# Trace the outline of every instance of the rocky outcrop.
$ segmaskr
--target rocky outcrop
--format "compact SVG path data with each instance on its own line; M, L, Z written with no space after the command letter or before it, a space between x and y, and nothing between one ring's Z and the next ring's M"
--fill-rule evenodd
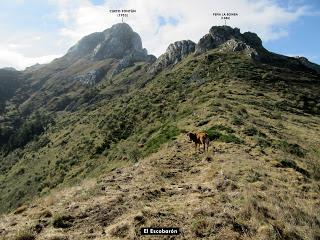
M320 74L320 66L317 64L315 64L309 61L307 58L298 56L296 57L295 57L302 65L308 68L313 70L319 74Z
M150 69L151 74L152 73L156 73L165 68L171 65L173 65L177 63L182 59L191 53L193 53L195 49L195 43L189 40L184 40L182 41L178 41L172 44L170 44L165 53L160 56L152 66Z
M133 65L137 62L146 62L152 64L149 69L149 73L154 74L166 68L174 65L190 54L198 55L206 52L212 49L223 52L240 52L246 55L251 59L267 63L281 65L286 64L290 67L307 68L319 73L319 66L310 62L304 58L291 58L272 53L266 50L262 45L262 41L255 33L249 32L241 33L240 29L227 26L214 26L210 28L209 33L203 36L197 44L189 40L178 41L169 45L165 53L161 55L158 59L152 55L148 55L147 50L142 47L142 42L140 37L127 23L119 23L104 31L91 34L83 38L74 46L70 49L65 57L68 63L74 62L82 58L85 58L91 61L99 61L112 58L117 60L108 75L111 77L119 73L124 69ZM74 77L84 84L90 84L99 81L99 72L94 71Z
M260 55L256 49L247 44L247 43L237 39L231 39L220 45L220 51L225 52L236 52L241 51L245 54L252 59L256 60L260 60Z
M133 53L128 55L121 60L113 71L111 75L112 76L119 73L120 72L124 69L128 67L133 66L135 62L143 61L151 64L155 62L156 61L156 57L152 55L148 55L146 56L143 54L137 53Z
M88 57L93 54L92 53L98 44L102 42L104 40L104 36L102 32L96 32L82 38L75 46L71 47L68 51L67 56L73 58L81 58Z
M140 36L135 32L132 29L128 24L124 23L114 24L111 28L104 30L106 31L91 34L81 39L76 45L68 50L67 57L72 59L87 58L91 60L101 60L111 58L119 60L119 63L114 72L114 73L118 73L123 69L139 61L154 62L156 58L152 55L148 55L147 50L142 47L142 42Z
M188 41L184 40L170 44L165 53L159 57L155 63L151 67L149 71L152 73L156 73L169 66L175 64L188 55L194 53L197 55L218 47L220 51L242 51L246 54L251 58L256 60L260 60L259 51L264 51L261 39L254 33L248 32L241 34L239 28L232 28L228 26L213 26L209 31L209 33L205 35L199 40L198 45L189 40Z
M222 45L224 50L235 51L241 51L246 50L250 55L257 56L258 54L257 49L263 49L262 42L260 38L254 33L248 32L241 34L239 28L232 28L228 26L213 26L205 36L201 38L196 46L195 53L200 54L214 48L216 48Z
M242 34L242 36L247 44L251 46L251 47L262 48L263 48L262 44L262 40L260 39L256 33L248 32L246 32Z
M89 85L93 86L94 85L98 82L104 77L105 73L106 72L102 69L93 69L95 70L91 70L83 74L80 74L73 77L73 80L77 81L84 85Z
M92 54L92 58L99 60L107 58L112 58L121 59L131 54L136 55L143 56L147 56L147 50L142 48L142 44L140 36L135 32L133 31L129 25L124 23L120 23L113 26L111 28L104 31L103 34L104 39L96 46Z

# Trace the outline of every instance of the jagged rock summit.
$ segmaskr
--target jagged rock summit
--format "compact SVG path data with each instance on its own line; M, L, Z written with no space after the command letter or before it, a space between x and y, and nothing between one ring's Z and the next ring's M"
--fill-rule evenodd
M124 23L118 23L107 29L102 32L96 32L82 38L77 44L70 48L66 55L56 61L62 65L71 65L81 59L93 63L107 59L112 59L112 63L108 63L104 66L100 65L80 72L68 78L78 81L83 84L87 84L94 85L106 75L111 77L138 62L145 62L150 64L147 69L152 76L165 69L175 65L190 54L199 55L216 48L217 52L238 52L245 55L252 60L277 65L287 65L295 69L308 69L314 72L320 73L320 67L304 58L293 58L273 53L264 48L260 39L257 34L250 32L241 33L240 29L227 26L214 26L209 29L209 32L200 39L197 44L189 40L176 41L168 46L165 53L161 55L158 59L152 55L148 55L147 49L143 48L141 39L138 33L134 32L128 24ZM36 65L26 69L27 72L32 72L43 67L43 65Z
M132 29L128 24L124 23L119 23L114 25L110 28L100 32L93 33L83 38L74 46L70 48L67 55L71 57L87 57L93 60L102 60L108 58L122 59L130 55L134 56L141 59L147 58L148 54L146 49L142 48L142 44L140 36L135 32Z
M250 57L255 59L259 59L259 52L266 51L263 47L261 39L254 33L248 32L241 34L240 29L236 28L232 28L228 26L213 26L209 31L209 33L205 35L201 38L197 44L189 40L185 40L179 41L169 45L165 53L160 56L150 69L150 72L156 73L169 66L178 63L182 59L192 53L197 54L195 55L201 54L211 49L221 47L221 51L243 51Z
M127 23L118 23L107 29L102 32L93 33L81 39L75 46L71 47L66 55L66 57L74 61L81 58L85 58L93 61L97 61L111 58L118 60L118 64L113 71L112 75L116 74L125 68L131 66L136 62L143 61L153 63L156 59L156 57L148 54L146 49L142 47L142 42L140 36L135 32L132 29ZM92 74L90 74L90 82L92 82ZM87 83L87 80L83 81Z
M240 29L236 28L232 28L229 26L213 26L205 36L201 38L196 46L195 53L202 53L210 49L212 49L224 44L231 47L231 50L236 51L244 50L246 48L259 49L263 49L262 42L260 38L254 33L248 32L241 34Z
M270 52L262 46L262 41L257 34L250 32L241 33L239 28L233 28L229 26L214 26L210 28L209 33L203 36L196 44L189 40L182 40L169 45L165 53L161 55L151 67L150 66L149 72L154 74L170 66L174 65L190 54L198 55L213 49L223 52L241 52L251 59L257 61L277 65L281 65L285 64L295 69L308 69L314 72L320 73L320 69L319 65L310 62L305 58L294 58L281 55Z

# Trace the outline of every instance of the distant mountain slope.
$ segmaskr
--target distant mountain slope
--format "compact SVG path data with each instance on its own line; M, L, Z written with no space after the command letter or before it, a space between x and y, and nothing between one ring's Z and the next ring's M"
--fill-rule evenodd
M63 57L32 71L21 72L23 83L7 101L1 120L0 211L5 214L0 218L0 237L18 239L19 234L44 239L86 239L139 238L139 226L179 226L184 230L180 239L208 238L229 239L315 239L319 236L319 211L317 207L319 191L320 127L320 84L317 66L300 59L277 55L264 49L258 36L227 27L214 27L196 44L189 41L180 41L169 46L166 52L156 60L152 56L144 55L145 59L134 59L135 51L144 52L138 37L128 25L119 24L106 31L85 37ZM206 130L212 141L209 153L195 153L192 144L187 141L185 132ZM117 43L128 38L132 40L123 56L109 55L108 43L114 46L113 33ZM94 58L95 49L100 49L105 57ZM95 179L89 187L83 179ZM129 64L125 64L127 55L131 55ZM127 30L118 35L118 28Z
M0 113L4 110L5 106L5 102L11 98L20 85L20 72L17 71L13 69L0 69Z

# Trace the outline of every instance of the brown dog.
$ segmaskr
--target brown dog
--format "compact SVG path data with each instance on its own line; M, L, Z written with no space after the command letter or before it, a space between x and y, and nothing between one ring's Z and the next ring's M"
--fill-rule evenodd
M207 145L207 150L208 152L209 143L210 141L207 133L203 132L193 133L189 132L187 135L190 139L192 141L195 143L195 149L196 151L199 144L199 148L200 150L200 145L203 144L203 150L205 151Z

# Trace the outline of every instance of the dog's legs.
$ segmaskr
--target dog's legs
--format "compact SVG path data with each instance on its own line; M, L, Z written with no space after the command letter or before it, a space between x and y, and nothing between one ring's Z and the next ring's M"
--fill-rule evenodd
M206 138L205 142L207 146L207 153L208 151L210 141L209 138Z

